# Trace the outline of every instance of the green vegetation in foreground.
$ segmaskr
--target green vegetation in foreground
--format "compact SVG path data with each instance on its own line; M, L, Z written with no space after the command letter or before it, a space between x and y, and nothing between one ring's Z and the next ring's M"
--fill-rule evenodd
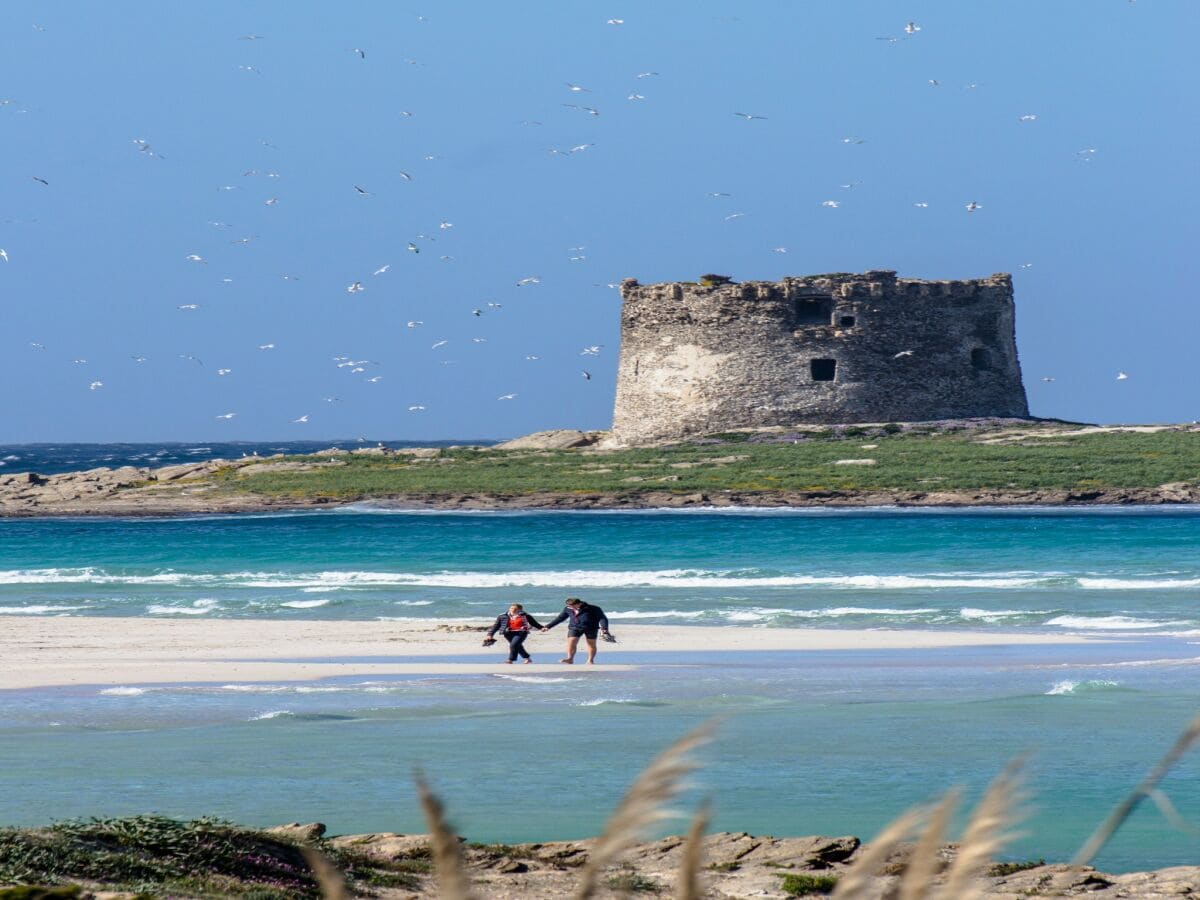
M231 469L213 477L224 493L303 499L360 500L393 496L451 494L518 495L546 492L562 494L635 494L654 492L886 491L1059 490L1082 491L1151 488L1167 483L1200 481L1200 431L1094 433L1081 435L1049 435L1053 431L1071 431L1071 426L1030 425L1026 427L934 433L897 432L897 427L831 429L795 443L751 443L744 434L723 435L720 443L690 443L667 447L624 450L507 451L484 449L445 450L429 460L404 456L342 456L345 465L304 472L267 472L243 476ZM835 460L873 458L876 465L835 465ZM1003 443L983 442L1008 435Z
M0 828L0 884L47 885L92 884L136 892L149 898L185 895L189 897L240 897L246 900L281 900L321 896L299 845L288 839L212 819L181 822L157 816L61 822L43 829ZM351 854L322 846L322 851L345 873L350 884L412 887L416 880L398 864L387 869ZM29 894L36 897L56 894Z
M782 880L781 888L790 896L798 897L817 894L822 895L831 893L836 886L838 880L835 876L799 874L784 874Z

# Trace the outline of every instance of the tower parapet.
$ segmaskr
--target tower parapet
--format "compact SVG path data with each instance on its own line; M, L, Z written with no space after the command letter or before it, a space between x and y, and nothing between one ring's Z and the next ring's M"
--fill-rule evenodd
M621 347L612 437L621 444L636 444L732 429L814 423L914 421L967 417L1027 417L1029 412L1016 350L1012 281L1007 273L963 282L901 279L892 271L870 271L860 274L838 273L736 283L719 276L703 276L701 281L642 285L632 278L622 283Z

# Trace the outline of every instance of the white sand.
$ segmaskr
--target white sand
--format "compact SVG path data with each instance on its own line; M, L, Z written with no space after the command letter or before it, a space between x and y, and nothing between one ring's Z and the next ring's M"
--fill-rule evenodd
M481 632L449 632L437 625L370 621L174 620L58 616L46 618L5 619L0 628L0 689L79 685L121 685L196 682L293 681L332 677L419 674L465 674L558 669L565 642L565 627L529 637L528 647L536 662L531 666L504 664L506 642L483 649ZM602 644L596 671L628 670L621 658L630 651L787 651L873 649L918 649L958 646L1069 644L1103 640L1073 635L1003 634L960 631L845 630L683 626L613 625L620 644ZM471 662L423 661L423 657L466 656ZM589 671L581 653L574 670Z

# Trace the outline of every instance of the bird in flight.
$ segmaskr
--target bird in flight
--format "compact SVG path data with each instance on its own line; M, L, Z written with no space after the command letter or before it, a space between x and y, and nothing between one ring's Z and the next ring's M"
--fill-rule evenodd
M148 359L143 355L131 355L131 359L137 363L143 363Z
M591 373L586 370L581 370L581 374L584 379L590 381L592 377Z
M390 268L390 263L382 266L375 270L372 274L374 276L378 276L386 273Z
M33 180L45 186L49 186L49 182L45 179L38 176L31 176Z
M1051 383L1055 381L1055 377L1049 376L1043 376L1041 380L1047 383Z
M759 115L751 114L740 112L733 112L734 115L748 121L753 120L766 120L767 117Z
M358 185L354 185L354 188L357 193L364 196L371 196L371 192L368 191Z
M606 24L611 25L617 26L625 24L625 20L618 18L611 18L606 21Z
M514 393L510 394L506 394L502 395L497 398L499 400L510 400L515 399L518 395Z
M89 390L95 391L96 390L103 386L103 382L98 380L96 381L92 381L89 385Z
M383 376L374 376L364 380L368 383L377 383L382 380Z
M420 249L412 242L408 242L407 249L411 252L415 253L419 253Z
M914 203L914 207L921 208L928 208L929 205L928 202L919 201Z
M348 52L356 53L360 58L365 60L366 57L365 50L358 48L348 48Z
M219 368L216 374L219 376L224 376L230 374L232 370L229 368Z
M407 328L416 328L424 325L424 322L420 320L411 320L406 323Z
M353 294L364 291L365 287L361 283L356 281L350 284L346 289L347 293Z
M190 254L185 257L186 261L201 263L206 263L206 260L198 254Z
M179 358L185 360L194 362L199 365L203 366L203 362L197 357L193 355L189 354L178 354Z
M1126 380L1130 377L1125 371L1119 371L1116 377L1116 380Z
M309 414L305 414L291 421L292 424L303 424L309 422Z
M583 348L580 352L580 355L597 356L601 351L604 345L594 345Z
M920 25L916 24L915 22L909 21L904 27L905 34L912 35L922 30Z
M427 408L423 405L413 405L408 407L408 411L414 412L419 411L423 411Z
M258 345L258 350L270 350L274 349L276 345L273 343Z
M638 73L635 77L639 79L656 76L660 73L652 71L648 71L646 72Z
M1023 122L1027 122L1036 121L1038 117L1036 114L1026 114L1019 117L1019 121Z
M974 201L972 201L965 205L966 210L970 213L982 208L981 205Z
M913 350L905 350L894 354L893 359L898 359L907 357L911 357L915 354Z
M578 93L579 92L590 92L590 89L588 89L579 85L570 83L565 83L569 91Z
M217 419L228 420L233 418L237 414L233 412L227 412L229 413L221 414L214 417Z
M403 171L399 171L400 177L405 181L411 182L413 179L411 175Z
M182 310L195 310L199 308L199 304L191 303L193 304L182 304L177 306L177 309Z
M0 257L5 263L9 262L9 256L6 250L0 247Z
M431 348L433 350L439 349L439 348L448 344L450 342L447 340L439 340L432 345Z
M541 284L541 279L537 276L529 276L518 281L516 286L523 286L529 284Z
M821 202L821 206L829 208L837 208L841 205L840 201L832 200L826 200Z

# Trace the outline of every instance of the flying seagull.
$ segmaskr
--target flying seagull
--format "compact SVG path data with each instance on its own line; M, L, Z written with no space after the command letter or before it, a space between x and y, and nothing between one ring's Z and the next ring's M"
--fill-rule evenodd
M965 205L966 210L970 213L982 208L981 205L974 201L972 201Z
M231 419L237 414L233 412L229 412L227 413L215 416L216 419L220 419L227 420Z
M766 120L768 117L740 112L733 112L734 115L748 121L753 120Z
M305 414L291 421L292 424L303 424L309 422L309 414Z
M1123 371L1119 371L1116 377L1117 380L1127 380L1129 377L1129 375Z
M515 399L518 395L514 393L502 395L497 398L499 400L510 400Z
M89 385L89 389L93 391L98 389L103 386L103 382L98 380L96 381L92 381Z

